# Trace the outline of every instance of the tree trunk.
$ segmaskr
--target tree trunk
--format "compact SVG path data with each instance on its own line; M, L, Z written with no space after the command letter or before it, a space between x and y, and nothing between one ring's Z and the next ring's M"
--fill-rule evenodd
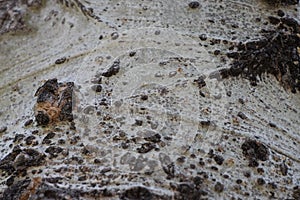
M0 2L0 91L1 97L0 120L0 167L1 175L0 198L5 199L249 199L300 199L300 102L299 98L300 80L300 42L298 1L264 1L260 0L218 1L126 1L68 0L52 1L30 0L26 1L15 0Z

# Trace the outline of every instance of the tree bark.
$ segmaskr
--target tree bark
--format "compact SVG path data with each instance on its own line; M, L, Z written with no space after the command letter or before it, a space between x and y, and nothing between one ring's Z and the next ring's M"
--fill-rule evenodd
M0 198L5 199L249 199L300 199L300 116L299 84L300 75L299 54L300 50L298 1L218 1L123 1L71 0L49 1L34 0L22 1L0 1L0 91L1 97L0 120L0 167L1 175Z

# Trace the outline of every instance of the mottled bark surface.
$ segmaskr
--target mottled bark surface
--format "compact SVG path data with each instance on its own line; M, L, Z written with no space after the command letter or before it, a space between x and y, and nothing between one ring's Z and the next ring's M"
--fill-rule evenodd
M300 199L300 114L300 77L299 6L297 0L279 1L255 0L223 1L134 1L61 0L55 1L29 0L0 1L0 93L1 97L0 118L0 170L1 174L0 199L190 199Z

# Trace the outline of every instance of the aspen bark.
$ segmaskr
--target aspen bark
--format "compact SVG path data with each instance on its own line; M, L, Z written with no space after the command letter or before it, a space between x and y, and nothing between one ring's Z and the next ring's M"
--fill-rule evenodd
M31 0L0 1L0 93L1 97L0 116L0 198L5 199L257 199L300 199L300 100L299 96L300 76L299 1L265 1L259 0L217 1L151 1L65 0L53 1Z

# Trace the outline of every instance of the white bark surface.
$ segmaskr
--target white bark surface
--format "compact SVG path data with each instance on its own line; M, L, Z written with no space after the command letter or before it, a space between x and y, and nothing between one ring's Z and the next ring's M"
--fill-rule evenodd
M26 175L8 175L4 170L1 174L0 194L9 188L7 181L14 176L14 185L27 177L30 181L28 197L32 199L54 198L61 199L203 199L270 199L292 199L298 197L300 182L300 102L299 93L293 94L281 86L273 76L265 76L255 88L242 78L218 80L207 76L221 68L229 67L230 61L225 55L229 45L222 44L210 45L212 39L227 40L233 44L260 38L260 29L270 26L264 23L269 15L276 15L278 7L272 7L258 0L220 1L200 1L200 7L193 9L189 7L187 1L88 1L67 0L62 3L47 1L41 6L31 7L21 4L15 7L24 13L25 29L0 35L0 128L6 127L0 135L0 160L4 159L17 146L34 149L46 155L45 161L42 165L26 168ZM37 126L35 122L25 127L24 122L34 118L35 92L44 81L55 77L61 82L75 82L73 111L76 130L70 130L69 122L55 123L45 127ZM250 139L264 145L268 152L268 160L259 162L259 167L248 167L249 161L243 154L242 144ZM116 62L120 62L120 72L110 77L102 77L102 92L94 92L94 87L101 74ZM141 148L148 144L147 137L159 134L160 138L149 152L143 153ZM299 5L280 7L287 15L299 19ZM206 86L201 89L203 97L194 81L204 74ZM50 146L63 148L61 152L51 156L47 150ZM56 133L49 144L43 143L44 137L51 132ZM36 143L26 144L26 139L34 135ZM16 134L24 134L24 140L14 141ZM198 38L204 33L208 38L205 42ZM57 60L66 57L66 62L55 64ZM216 156L220 156L225 160L219 165ZM221 49L221 55L215 56L213 52ZM80 5L94 10L80 10ZM144 100L140 97L146 94L148 98ZM56 183L52 178L59 178Z

